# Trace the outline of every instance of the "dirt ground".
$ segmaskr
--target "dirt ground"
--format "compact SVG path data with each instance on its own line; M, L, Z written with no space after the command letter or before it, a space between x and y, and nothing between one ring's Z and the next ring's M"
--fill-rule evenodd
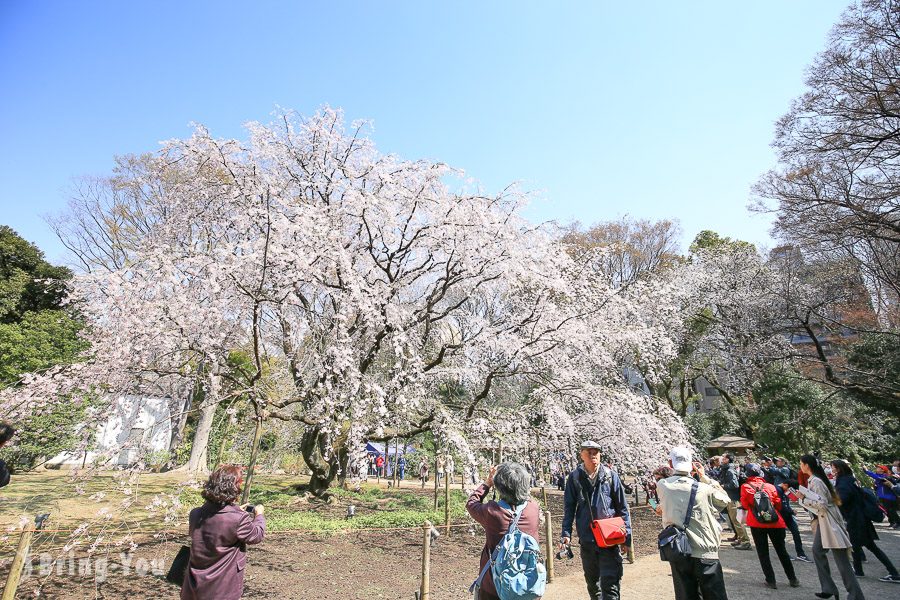
M263 543L250 549L244 597L292 600L412 599L420 586L422 529L382 531L360 531L328 535L290 532L268 534ZM98 581L94 573L79 575L79 556L63 554L61 563L47 563L59 553L46 556L42 569L39 554L33 557L32 573L20 587L19 598L32 598L39 589L43 598L88 599L169 599L177 597L177 589L161 578L185 538L175 537L167 540L142 539L134 553L123 560L113 552L108 554L105 581ZM461 523L447 536L443 529L431 552L431 600L456 600L467 597L468 586L477 575L478 558L483 544L483 532L477 524ZM639 556L653 553L658 520L645 506L633 510L636 552ZM556 561L557 578L579 578L581 571L575 547L576 559ZM561 493L548 492L550 509L554 517L554 537L558 537L562 500ZM11 556L14 547L0 548L0 561ZM50 549L46 542L39 549ZM5 579L6 573L3 568L0 577Z

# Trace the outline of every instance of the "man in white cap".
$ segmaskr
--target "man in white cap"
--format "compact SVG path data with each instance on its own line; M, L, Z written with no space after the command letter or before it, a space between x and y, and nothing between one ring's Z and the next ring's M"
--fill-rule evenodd
M664 528L670 525L684 526L693 487L696 483L696 492L686 532L691 548L691 557L670 562L676 600L727 600L723 572L718 556L721 528L716 516L729 504L730 497L718 483L708 478L701 463L692 461L692 453L688 448L676 447L670 451L670 464L675 472L673 476L660 480L657 484L659 504L656 512L662 516ZM699 483L692 476L695 472L699 477Z
M601 464L600 446L597 442L589 440L582 443L580 456L583 463L570 473L566 482L564 498L564 515L562 523L561 548L571 543L573 524L579 537L580 555L590 600L620 600L620 584L623 573L623 562L622 551L631 546L631 527L630 516L624 488L616 472ZM612 517L622 517L626 527L626 542L621 546L599 547L590 528L593 519L607 519Z

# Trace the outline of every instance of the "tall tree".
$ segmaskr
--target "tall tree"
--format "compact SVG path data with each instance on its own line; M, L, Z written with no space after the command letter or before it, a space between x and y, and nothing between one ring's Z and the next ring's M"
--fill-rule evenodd
M832 259L851 260L858 264L875 301L875 309L882 327L895 329L900 323L900 131L900 2L895 0L862 0L851 5L831 33L826 49L816 57L806 76L807 91L794 101L788 113L778 122L774 144L780 164L760 180L755 189L758 208L776 213L775 232L786 242L800 245L805 251Z

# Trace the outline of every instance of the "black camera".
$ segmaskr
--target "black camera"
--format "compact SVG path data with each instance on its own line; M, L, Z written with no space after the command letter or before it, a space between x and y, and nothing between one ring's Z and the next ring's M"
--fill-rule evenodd
M574 558L574 553L570 545L566 544L563 548L558 551L555 556L558 560L562 560L565 558L571 559Z
M255 513L255 506L253 505L247 505L246 509L245 507L246 512L251 513L251 514Z

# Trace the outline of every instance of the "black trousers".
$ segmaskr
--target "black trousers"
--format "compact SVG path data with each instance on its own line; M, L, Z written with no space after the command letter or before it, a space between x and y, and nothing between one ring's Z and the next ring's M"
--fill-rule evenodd
M761 567L767 582L774 583L776 580L769 553L769 541L770 541L789 580L796 580L796 575L790 557L786 549L786 529L780 528L765 528L751 527L751 531Z
M852 554L853 558L853 565L855 573L859 575L863 574L862 558L863 554L862 548L868 549L886 568L891 576L895 577L900 576L897 569L886 554L876 545L874 541L869 541L868 543L860 545L854 545Z
M798 525L795 517L793 513L781 513L782 516L787 526L791 533L795 547L796 553L799 556L805 556L805 550L804 552Z
M880 503L887 513L889 524L890 526L900 524L900 516L898 516L898 500L888 500L879 498Z
M621 575L615 576L602 576L601 572L600 557L594 549L582 547L580 553L585 579L588 590L589 600L620 600L620 589Z
M715 559L688 558L670 563L676 600L719 600L727 600L727 596L722 568L719 560Z

